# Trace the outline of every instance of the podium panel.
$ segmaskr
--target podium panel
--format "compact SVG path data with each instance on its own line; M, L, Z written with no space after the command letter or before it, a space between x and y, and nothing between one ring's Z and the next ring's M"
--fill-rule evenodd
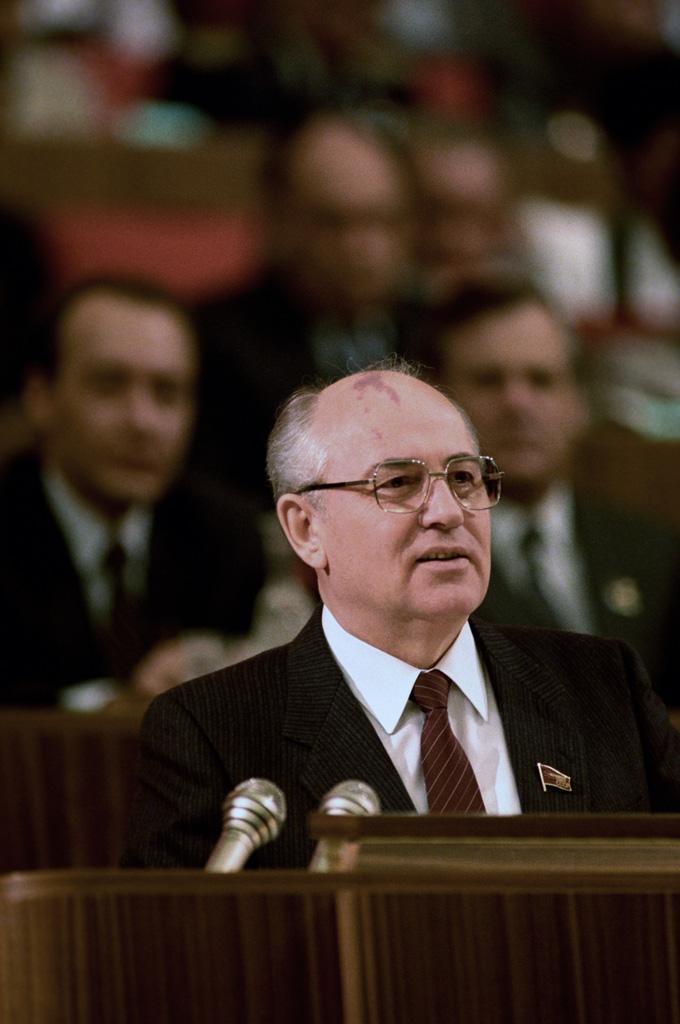
M5 1024L264 1024L343 1024L333 887L328 880L301 873L251 873L219 876L193 871L113 871L16 873L0 879L0 1020Z
M0 709L0 871L78 867L115 867L120 857L126 829L134 781L141 710L118 713L28 709Z
M469 890L454 880L437 888L403 878L392 887L371 881L355 896L354 919L348 919L346 939L361 967L361 985L346 1001L356 1012L345 1019L366 1024L411 1024L415 1021L454 1024L529 1024L607 1024L627 1022L663 1024L680 1019L678 945L680 938L680 892L648 891L605 893L588 888L578 891L523 891L505 887L502 879L484 889Z
M623 1024L680 1022L680 815L522 816L507 818L452 816L313 817L309 820L312 834L335 847L342 870L334 876L345 891L338 906L341 963L352 970L344 973L347 1020L364 1024L411 1024L415 1021L454 1024Z
M4 1024L262 1024L636 1024L680 1023L680 816L557 817L508 819L435 817L312 820L312 830L322 839L348 839L358 867L355 871L247 871L224 875L195 871L49 871L0 877L0 1021Z

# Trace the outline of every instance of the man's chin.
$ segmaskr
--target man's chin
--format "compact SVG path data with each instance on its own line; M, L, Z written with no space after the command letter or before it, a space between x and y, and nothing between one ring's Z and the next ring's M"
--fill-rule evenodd
M96 497L102 506L124 510L133 505L154 505L167 490L169 485L166 478L146 472L136 472L119 475L102 481L97 489Z

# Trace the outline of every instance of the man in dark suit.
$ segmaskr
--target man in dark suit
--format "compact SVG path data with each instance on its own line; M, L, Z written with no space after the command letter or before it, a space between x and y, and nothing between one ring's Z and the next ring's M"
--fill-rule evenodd
M253 856L253 865L302 868L314 849L306 832L306 817L332 785L356 777L374 787L385 811L461 810L459 779L465 778L465 806L490 813L678 810L680 806L680 742L634 651L621 642L558 632L494 626L469 617L483 600L490 572L490 512L500 494L500 474L491 458L479 455L472 428L460 409L439 392L400 369L373 369L344 378L324 389L302 388L283 409L270 439L268 466L280 521L293 550L315 571L323 605L293 642L164 694L151 704L142 728L139 777L124 865L203 866L219 836L222 797L247 777L265 776L283 788L289 812L280 836ZM423 688L439 693L439 704Z
M197 354L191 323L182 309L160 289L139 281L100 279L81 283L63 297L48 328L26 388L26 401L40 437L39 456L18 461L0 478L0 644L4 655L0 702L17 704L94 703L116 694L150 696L201 669L195 658L222 649L225 636L246 633L263 574L261 544L251 507L236 495L179 475L193 420Z
M564 628L625 639L641 654L658 692L671 706L680 704L675 648L680 622L680 543L672 531L610 504L574 486L580 443L588 424L589 412L579 369L581 354L556 311L532 288L517 282L499 282L469 287L437 311L429 331L428 347L438 382L455 396L475 423L482 445L492 451L505 471L503 503L495 515L492 539L493 568L489 589L478 613L494 622Z
M196 312L203 357L199 415L191 462L217 478L234 480L248 488L269 508L271 499L264 470L267 438L279 406L298 385L319 376L332 379L395 352L406 354L414 307L404 297L411 286L409 244L410 191L404 163L389 134L358 116L320 111L275 138L264 171L264 221L268 250L260 278L243 292L215 296L203 302Z

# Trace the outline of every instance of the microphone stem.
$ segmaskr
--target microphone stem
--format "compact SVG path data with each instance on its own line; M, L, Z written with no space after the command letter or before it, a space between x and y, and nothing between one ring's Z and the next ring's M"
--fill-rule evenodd
M353 870L358 850L358 844L347 840L326 838L319 841L309 865L309 871L321 873Z
M231 828L223 833L205 866L205 872L232 872L240 870L247 860L253 849L253 844L246 834L238 829Z

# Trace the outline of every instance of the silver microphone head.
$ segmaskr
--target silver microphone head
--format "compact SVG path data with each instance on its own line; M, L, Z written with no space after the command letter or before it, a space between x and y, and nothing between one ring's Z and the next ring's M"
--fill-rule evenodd
M237 785L225 798L223 804L223 824L225 829L237 830L244 833L254 850L277 837L286 817L286 803L284 794L277 785L266 779L250 778Z
M380 800L373 788L359 780L345 780L335 786L325 794L319 807L319 813L331 815L374 815L380 813Z

